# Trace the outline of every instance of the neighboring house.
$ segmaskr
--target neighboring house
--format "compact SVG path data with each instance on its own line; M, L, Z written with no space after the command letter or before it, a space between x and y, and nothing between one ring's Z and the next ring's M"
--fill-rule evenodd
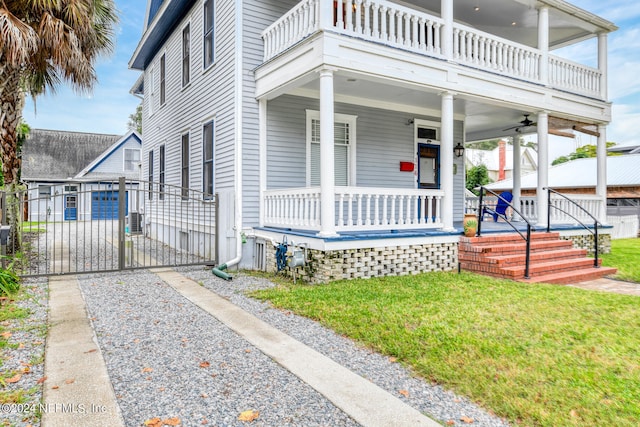
M607 174L607 215L640 215L640 169L638 165L640 161L640 153L621 156L608 156L606 168ZM596 196L597 181L593 172L597 167L597 158L583 158L553 166L549 170L548 186L569 196L587 203ZM524 199L534 197L537 193L537 174L533 173L522 177L521 182L522 195ZM513 180L509 179L487 185L488 188L496 192L509 191L513 188Z
M99 219L110 219L118 216L118 178L140 179L140 160L141 138L135 131L131 131L123 136L36 129L32 129L22 148L22 181L28 186L28 211L26 217L33 221L51 221ZM129 185L127 193L126 213L136 209L137 202L134 192L130 191L138 185Z
M272 242L291 241L306 248L311 263L304 272L313 281L455 269L457 265L457 244L464 211L464 157L456 157L453 148L468 141L511 136L526 112L538 125L526 129L538 133L541 180L547 175L548 134L566 128L598 134L601 146L612 111L607 94L607 34L617 29L614 24L561 0L487 2L475 9L477 2L446 0L393 1L379 0L244 0L150 0L141 39L130 61L130 67L144 72L132 91L143 96L143 176L167 176L165 182L219 194L219 262L256 268L274 266ZM601 68L593 68L552 54L553 50L596 37L598 44L588 45Z
M512 178L514 169L514 164L513 145L505 143L505 140L500 140L499 146L492 150L468 149L465 150L465 163L467 169L475 166L486 165L489 177L492 182L504 179ZM532 148L520 146L520 173L523 175L537 170L537 153Z
M616 146L609 148L608 149L609 152L612 152L624 154L639 154L640 152L640 145L627 145L623 146Z

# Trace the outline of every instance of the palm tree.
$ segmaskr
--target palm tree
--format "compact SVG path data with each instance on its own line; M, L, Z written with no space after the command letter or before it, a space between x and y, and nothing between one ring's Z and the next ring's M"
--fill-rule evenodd
M2 171L5 184L13 193L17 184L20 161L17 154L17 128L21 120L26 94L36 97L48 91L55 91L56 86L63 81L70 83L78 92L89 92L97 80L94 66L97 56L112 52L114 27L117 22L114 0L0 0L0 146L2 154ZM14 239L14 245L19 245Z

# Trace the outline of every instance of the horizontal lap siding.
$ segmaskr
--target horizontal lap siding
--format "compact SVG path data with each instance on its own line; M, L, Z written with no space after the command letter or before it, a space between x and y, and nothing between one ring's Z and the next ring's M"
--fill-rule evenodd
M165 183L175 185L181 185L181 134L190 133L190 188L202 191L202 125L211 119L215 119L215 191L233 189L234 183L234 85L233 74L234 44L233 33L234 15L233 2L216 1L215 31L215 64L203 71L203 6L199 1L174 30L145 71L145 98L143 106L143 178L148 178L148 151L154 150L154 179L159 179L159 145L166 144L166 168ZM189 21L191 35L190 84L182 88L182 30ZM166 56L166 102L160 107L160 86L159 63L163 52ZM152 66L155 70L155 78L153 115L149 115L149 104L152 90L149 76Z
M408 125L408 120L414 118L413 114L345 104L336 103L334 112L357 116L356 161L356 186L403 188L415 188L416 177L412 172L399 172L399 165L401 161L413 162L415 158L414 133L414 125ZM319 110L319 100L292 96L282 96L268 103L267 188L272 189L294 187L304 187L306 183L306 109ZM464 193L463 161L456 157L457 171L454 180L455 203L460 204L459 213L461 217ZM454 145L462 141L463 122L456 121L454 128ZM415 116L420 119L440 121L435 117Z

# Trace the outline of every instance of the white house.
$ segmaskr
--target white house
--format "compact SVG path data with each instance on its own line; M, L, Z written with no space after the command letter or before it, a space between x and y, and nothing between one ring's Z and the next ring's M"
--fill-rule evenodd
M570 128L598 135L598 195L604 200L606 189L605 156L606 127L612 117L607 92L607 34L617 29L614 24L562 0L416 0L412 1L364 0L149 0L142 37L130 61L130 67L144 72L133 91L143 95L143 176L162 176L165 182L219 194L219 262L257 268L273 264L272 240L294 242L307 250L310 262L304 272L314 281L456 269L457 245L464 208L464 161L453 150L466 141L513 136L526 113L538 124L528 130L538 133L539 188L547 186L548 134ZM597 69L553 54L554 50L595 38L597 43L585 45L598 56ZM540 195L539 210L546 211L546 201ZM514 161L514 176L520 176L519 163ZM517 147L512 157L521 158Z
M23 147L22 154L22 181L27 184L28 210L24 217L31 221L63 221L112 219L118 217L118 178L123 177L129 180L140 178L140 164L141 136L132 130L123 136L36 129L32 129ZM127 184L125 209L127 214L139 206L134 189L139 185Z
M498 147L492 150L472 149L466 149L465 154L466 168L483 165L487 166L488 175L492 182L504 179L512 178L514 169L514 161L520 163L520 173L523 175L537 170L537 155L536 151L529 147L520 147L520 159L514 159L513 153L514 149L513 145L508 143L504 139L500 139Z

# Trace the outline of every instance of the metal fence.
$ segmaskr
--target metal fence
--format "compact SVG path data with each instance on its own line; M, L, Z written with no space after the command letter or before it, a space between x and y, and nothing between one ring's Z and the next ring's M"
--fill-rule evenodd
M7 254L3 259L4 264L11 262L18 273L24 276L35 276L103 272L152 267L213 264L217 258L216 230L217 196L195 190L162 183L120 178L116 181L82 182L42 185L12 194L2 193L2 224L9 224L11 215L18 215L20 225L16 230L12 230L2 247Z

